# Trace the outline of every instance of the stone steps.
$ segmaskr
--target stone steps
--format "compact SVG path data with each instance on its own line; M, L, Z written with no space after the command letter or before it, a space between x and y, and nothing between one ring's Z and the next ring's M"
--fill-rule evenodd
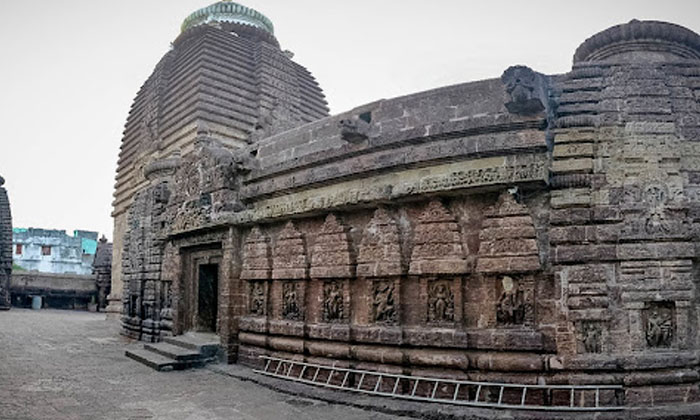
M158 371L181 370L196 367L200 367L210 362L215 361L220 349L218 336L214 334L196 333L190 333L181 336L165 338L163 342L144 344L143 349L130 349L125 351L126 356Z
M174 360L156 353L143 349L134 349L130 350L126 350L125 355L130 358L141 363L158 371L162 371L175 370L179 363Z
M180 347L196 351L207 357L215 357L220 350L219 339L217 335L210 333L186 333L186 334L178 336L164 338L163 342L171 344Z
M150 343L144 345L144 349L151 352L157 353L161 355L180 362L187 362L194 361L203 357L198 351L189 349L172 344L163 342L159 343Z

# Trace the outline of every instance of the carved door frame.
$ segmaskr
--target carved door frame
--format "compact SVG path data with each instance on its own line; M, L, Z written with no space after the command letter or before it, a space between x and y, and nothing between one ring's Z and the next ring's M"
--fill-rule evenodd
M220 243L213 243L202 246L181 249L182 267L179 281L178 330L183 333L190 331L196 331L200 328L198 319L199 311L199 276L200 266L216 264L218 268L217 300L216 317L216 331L217 335L221 326L221 298L222 286L224 281L222 264L224 260L222 247Z

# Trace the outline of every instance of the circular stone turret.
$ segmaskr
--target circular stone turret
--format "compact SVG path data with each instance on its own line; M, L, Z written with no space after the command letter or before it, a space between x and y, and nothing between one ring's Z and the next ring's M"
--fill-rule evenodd
M682 26L665 22L632 20L628 23L614 26L596 34L584 41L575 52L574 63L595 61L614 60L630 62L653 62L683 59L700 60L700 35Z
M215 22L227 22L253 26L274 35L274 27L271 21L261 13L255 10L228 0L224 0L213 4L198 10L189 15L184 21L181 27L181 31L184 32L192 27Z

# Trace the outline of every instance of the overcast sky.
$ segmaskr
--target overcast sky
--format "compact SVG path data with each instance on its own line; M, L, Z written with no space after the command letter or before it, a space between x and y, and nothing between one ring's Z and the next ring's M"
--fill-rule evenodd
M0 0L0 81L2 88L0 95L0 174L6 178L15 227L97 230L112 239L111 203L118 152L124 123L134 95L178 34L181 22L190 13L213 2L205 0L78 0L42 1ZM318 79L334 114L367 102L461 82L497 77L510 65L524 64L547 74L568 72L575 48L588 37L605 28L637 18L670 21L700 32L700 0L493 1L441 0L424 1L402 0L249 0L241 3L260 11L272 20L281 46L296 53L295 60L309 69Z

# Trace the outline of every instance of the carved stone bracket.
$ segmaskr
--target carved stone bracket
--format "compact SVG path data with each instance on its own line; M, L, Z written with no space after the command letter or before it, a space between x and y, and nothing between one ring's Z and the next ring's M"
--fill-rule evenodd
M348 119L343 119L338 122L342 139L351 143L359 143L368 139L370 131L370 124L363 120L358 118L352 118Z
M527 66L510 66L501 76L501 80L505 86L505 90L509 96L509 100L505 105L510 113L527 116L534 115L539 113L545 110L546 99L543 76L535 72Z

